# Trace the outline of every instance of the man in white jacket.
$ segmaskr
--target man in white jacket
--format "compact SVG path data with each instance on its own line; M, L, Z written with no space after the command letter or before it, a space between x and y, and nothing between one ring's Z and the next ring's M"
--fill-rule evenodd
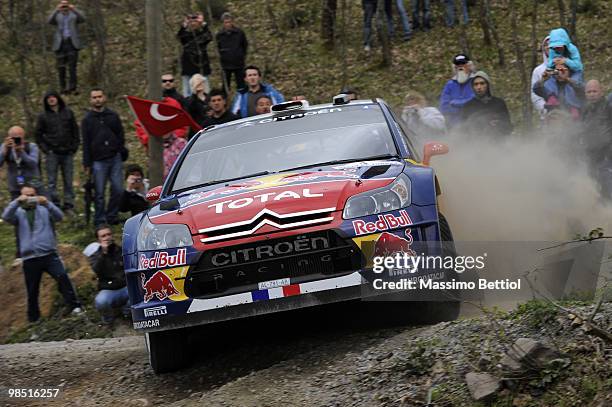
M545 106L546 101L540 96L536 95L533 90L533 86L539 81L540 81L547 67L549 51L549 35L543 41L541 45L541 50L543 58L543 62L534 69L532 73L531 82L531 100L534 107L540 116L541 120L544 120L547 112Z
M401 116L403 120L407 125L418 136L420 144L445 136L447 131L445 118L437 108L433 107L427 107L427 102L424 96L420 93L411 89L405 97L405 105L403 108Z

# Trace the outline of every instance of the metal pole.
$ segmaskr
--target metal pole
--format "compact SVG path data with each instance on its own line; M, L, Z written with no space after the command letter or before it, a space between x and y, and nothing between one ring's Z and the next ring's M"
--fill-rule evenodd
M146 0L145 11L146 22L147 50L147 92L149 100L161 100L162 95L161 82L161 54L162 0ZM148 161L150 185L152 186L162 185L163 169L163 140L159 137L153 136L149 136L148 149Z

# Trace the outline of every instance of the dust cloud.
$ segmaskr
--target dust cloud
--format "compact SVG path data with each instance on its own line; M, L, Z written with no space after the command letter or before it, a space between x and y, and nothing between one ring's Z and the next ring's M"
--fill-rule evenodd
M543 241L570 240L578 233L585 234L597 227L601 227L607 232L611 231L612 206L604 202L599 193L597 184L590 175L575 131L545 135L541 134L515 135L501 140L466 134L455 134L439 140L448 144L450 151L448 155L433 157L432 164L438 175L442 191L441 206L450 223L455 239L462 241Z

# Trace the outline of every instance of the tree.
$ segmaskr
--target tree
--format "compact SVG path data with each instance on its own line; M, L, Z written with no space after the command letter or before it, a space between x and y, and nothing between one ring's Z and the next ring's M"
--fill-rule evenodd
M531 88L524 61L524 57L518 35L518 29L516 4L514 0L509 0L509 7L511 15L511 35L514 46L521 82L522 94L521 93L522 105L523 121L525 124L526 129L531 128L532 116L532 111L530 102Z
M334 44L335 40L334 36L336 15L337 7L337 0L322 0L322 8L321 31L321 37L323 41L323 45L330 50L334 48Z
M385 26L384 17L385 13L384 8L384 1L378 1L377 20L376 18L377 23L376 26L379 39L382 46L382 53L383 57L382 64L383 67L387 67L391 66L392 62L391 47L387 28Z

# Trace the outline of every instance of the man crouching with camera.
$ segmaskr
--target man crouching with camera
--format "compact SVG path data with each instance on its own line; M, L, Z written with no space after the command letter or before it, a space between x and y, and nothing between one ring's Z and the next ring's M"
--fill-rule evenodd
M3 220L16 226L18 232L20 247L20 255L23 260L23 269L28 299L28 321L33 322L38 320L40 316L38 300L40 283L43 271L49 273L56 281L63 297L68 311L77 314L82 312L74 287L67 274L62 261L57 252L57 244L54 227L54 222L60 221L63 217L61 210L43 196L37 195L36 186L29 184L24 184L20 190L20 195L9 204L2 214Z

